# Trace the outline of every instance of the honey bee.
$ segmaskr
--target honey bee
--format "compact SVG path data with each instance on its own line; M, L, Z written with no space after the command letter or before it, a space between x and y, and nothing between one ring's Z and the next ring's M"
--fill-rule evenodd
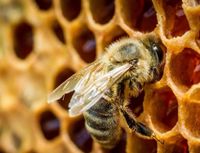
M64 94L75 91L69 104L69 116L76 116L83 113L86 128L91 135L93 139L97 141L102 147L110 149L114 147L118 142L120 140L122 129L119 125L120 114L124 119L125 123L127 123L128 128L140 135L146 136L158 140L153 131L145 125L137 120L131 112L128 107L130 103L128 99L131 97L137 97L142 91L145 84L155 82L160 76L162 70L163 56L163 51L161 47L161 43L153 36L147 36L140 39L128 38L123 38L115 42L108 47L102 57L98 59L79 72L73 75L56 88L48 97L48 103L53 102L61 98Z

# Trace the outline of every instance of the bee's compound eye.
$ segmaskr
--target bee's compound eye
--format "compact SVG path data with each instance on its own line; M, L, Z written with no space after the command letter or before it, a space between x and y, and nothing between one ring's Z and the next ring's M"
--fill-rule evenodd
M161 61L162 63L163 57L163 52L161 48L158 44L154 44L152 45L152 49L157 55L160 63Z

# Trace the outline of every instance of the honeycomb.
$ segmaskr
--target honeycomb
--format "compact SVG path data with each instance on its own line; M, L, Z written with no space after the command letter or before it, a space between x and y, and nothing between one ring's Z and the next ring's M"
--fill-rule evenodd
M1 0L0 3L0 153L118 153L200 153L200 148L200 36L200 0L98 0ZM93 61L103 53L105 47L114 41L124 36L135 38L148 34L154 34L159 37L166 48L165 64L161 80L151 85L146 85L144 91L139 97L131 99L132 103L131 108L137 119L150 127L164 143L163 144L152 139L140 137L133 133L122 123L124 133L118 145L113 150L107 150L103 149L95 142L91 138L84 126L84 120L82 116L70 118L67 112L67 106L72 94L67 94L56 103L51 104L47 104L47 95L56 87L66 79L89 63Z

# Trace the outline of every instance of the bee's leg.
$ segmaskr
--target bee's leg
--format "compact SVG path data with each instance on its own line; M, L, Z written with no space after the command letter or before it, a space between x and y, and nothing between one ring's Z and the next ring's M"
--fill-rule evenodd
M137 121L136 120L134 116L129 114L128 111L125 109L123 109L123 106L120 106L120 110L124 117L126 122L127 123L129 128L135 132L141 135L145 136L150 137L158 141L162 144L164 143L163 141L159 140L153 131L154 130L152 130L148 127L142 123Z
M131 130L136 131L136 124L137 124L136 120L127 113L123 108L124 107L120 107L120 111L122 114L126 122Z
M122 114L129 128L134 132L136 132L141 135L153 138L153 139L157 140L162 143L156 136L154 132L148 127L140 122L137 121L136 118L129 108L130 107L128 107L130 103L125 99L125 95L124 91L125 87L125 83L124 82L128 80L126 79L127 80L122 80L122 82L117 85L113 93L116 97L115 102L117 103L114 103L118 106L119 110ZM137 80L131 79L127 79L131 82L129 82L129 87L132 91L133 89L133 94L136 90L138 94L139 93L141 92L142 88L141 84L136 81ZM133 87L133 85L136 87L130 88L132 84ZM134 95L137 96L139 95Z
M162 140L158 139L154 132L149 128L142 123L141 122L137 122L137 124L136 128L137 126L136 130L139 134L150 137L156 140L162 144L164 144L164 142Z

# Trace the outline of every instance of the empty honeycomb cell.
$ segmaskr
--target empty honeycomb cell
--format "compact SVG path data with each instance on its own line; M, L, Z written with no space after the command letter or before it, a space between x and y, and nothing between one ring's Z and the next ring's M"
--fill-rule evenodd
M200 82L200 55L191 49L187 48L185 48L182 52L177 55L173 57L170 65L170 69L172 77L173 80L174 78L174 82L180 83L181 84L189 88L190 87L194 84L196 84Z
M143 111L143 106L144 96L145 94L143 90L142 93L137 97L131 97L130 99L130 103L129 107L136 117L138 117Z
M83 152L87 153L91 152L92 148L92 139L88 132L87 131L85 127L85 121L82 119L70 125L69 129L69 133L71 140L75 143L77 147L81 149Z
M92 13L93 17L93 18L97 23L104 24L110 21L112 18L114 14L115 10L114 0L89 0L90 4L90 9Z
M156 153L157 151L157 144L155 140L150 140L138 137L139 136L133 135L131 139L130 137L130 141L128 145L129 149L129 152L127 153Z
M170 130L176 125L178 118L178 104L177 100L175 96L169 87L167 87L153 91L151 95L150 94L149 103L150 113L152 118L151 118L153 123L156 128L162 132L165 132Z
M169 153L189 153L189 148L187 142L187 140L183 139L182 140L178 140L177 139L176 144L166 144L165 146L161 146L164 147L166 152Z
M91 31L87 28L86 27L82 27L82 30L81 28L79 33L78 31L75 35L74 33L73 43L74 47L77 51L80 56L85 62L89 63L94 61L96 57L96 42L95 37L92 31Z
M56 116L49 110L46 111L41 113L39 117L39 121L40 127L44 136L47 140L52 140L57 137L59 136L60 132L60 122Z
M52 28L52 29L58 39L59 40L63 43L66 43L64 33L62 28L58 22L56 20L54 23L53 21Z
M182 114L182 115L184 119L183 123L186 128L190 133L190 135L193 135L195 137L200 138L200 117L199 119L200 113L200 108L199 103L196 103L187 101L183 103L185 104L180 107L182 108L180 114Z
M72 69L66 68L64 69L60 72L58 74L56 77L55 84L54 86L56 87L58 86L67 79L75 73ZM69 103L73 93L72 92L67 94L65 94L62 98L61 97L58 101L61 107L63 107L65 109L69 108L68 107L68 103Z
M151 0L125 0L127 1L121 0L122 7L121 8L121 12L126 24L132 28L133 28L142 32L148 32L153 31L157 24L157 22L156 13L153 5Z
M138 18L143 9L144 3L144 1L142 0L129 0L123 1L125 0L120 0L121 8L121 13L124 19L126 24L127 24L132 28L134 28L136 25L137 21L136 21Z
M151 0L145 0L144 3L143 9L139 16L135 26L135 29L143 32L148 32L153 31L157 24L157 19L155 10L153 4Z
M189 153L189 148L187 142L187 140L183 140L177 144L177 141L175 147L173 149L173 153Z
M69 21L71 21L78 17L80 13L81 9L81 0L60 0L60 3L63 16Z
M14 49L16 54L19 58L24 59L30 54L33 49L34 42L33 35L33 29L31 25L27 22L23 21L25 22L22 22L17 25L16 26L14 30L14 37L13 35L14 43Z
M39 8L39 9L44 10L49 10L52 6L52 0L34 0L37 5Z
M121 38L128 37L128 35L123 29L118 26L114 28L106 34L104 36L103 41L102 43L104 44L102 44L104 48L107 47L114 42L121 39Z
M166 20L166 31L167 37L176 36L180 36L182 35L189 30L190 30L190 28L186 17L182 7L182 1L180 0L165 0L164 3L165 14L167 19Z

